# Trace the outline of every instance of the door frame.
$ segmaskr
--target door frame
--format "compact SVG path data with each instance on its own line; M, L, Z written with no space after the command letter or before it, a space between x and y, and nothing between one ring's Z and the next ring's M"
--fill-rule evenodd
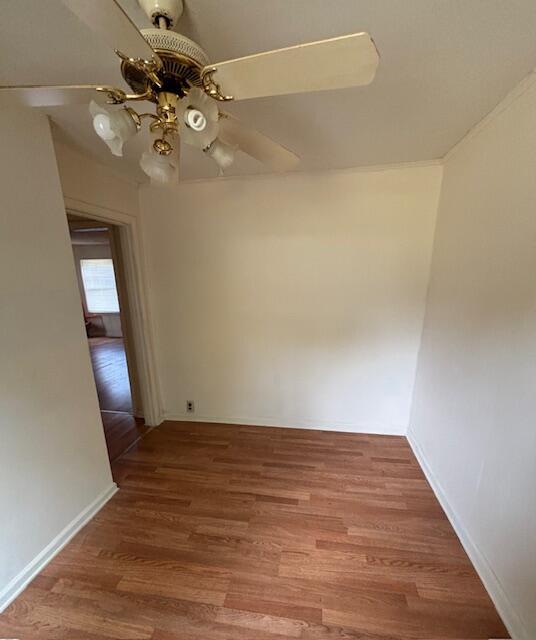
M136 217L129 214L65 197L65 210L71 216L89 218L113 225L117 228L125 279L125 286L128 299L128 311L141 398L145 423L149 426L158 426L162 421L160 387L157 375L152 325L150 319L146 284L144 270L144 263L139 222Z

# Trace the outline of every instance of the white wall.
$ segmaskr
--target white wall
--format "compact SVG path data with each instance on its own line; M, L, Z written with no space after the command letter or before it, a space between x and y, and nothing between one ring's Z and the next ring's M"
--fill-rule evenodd
M52 142L47 119L36 111L2 112L0 123L0 175L2 199L0 220L0 467L0 610L39 566L39 555L49 556L68 536L83 518L105 500L113 488L83 323L67 224Z
M536 638L536 83L534 76L515 93L517 99L507 101L477 134L464 141L446 161L426 317L416 382L410 437L458 529L504 619L515 638Z
M421 334L432 241L442 171L439 165L379 171L351 171L221 180L185 184L172 190L147 187L141 189L142 222L165 416L179 418L185 415L186 400L195 401L197 419L402 434L407 428L419 340Z

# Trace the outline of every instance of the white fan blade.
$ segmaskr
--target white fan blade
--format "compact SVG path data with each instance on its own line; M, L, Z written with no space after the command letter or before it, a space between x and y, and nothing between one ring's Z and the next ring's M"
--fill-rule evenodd
M224 142L233 146L237 146L242 151L270 167L276 171L287 171L293 169L299 163L300 159L295 154L258 131L250 128L228 114L222 112L219 123L220 127L218 137Z
M26 86L0 87L0 108L16 106L31 107L56 106L67 105L81 103L88 103L92 100L99 100L100 95L103 102L108 97L106 93L97 92L97 87L102 87L102 85L60 85L56 86Z
M218 84L223 95L230 95L236 100L295 93L345 88L369 84L374 78L379 60L379 54L371 37L366 33L358 33L257 54L219 63L206 67L206 72L215 67L214 82Z
M82 21L105 41L114 51L118 51L131 58L139 58L146 61L153 59L159 62L159 58L126 13L115 0L62 0L65 5Z

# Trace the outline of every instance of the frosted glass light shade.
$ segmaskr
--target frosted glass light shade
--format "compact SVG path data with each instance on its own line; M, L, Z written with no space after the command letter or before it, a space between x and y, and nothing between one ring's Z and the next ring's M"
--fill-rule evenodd
M178 155L178 149L172 154L167 156L159 154L152 149L143 153L140 160L140 165L142 169L150 178L153 185L168 185L177 183L178 179L178 166L179 162ZM178 148L178 139L176 146Z
M236 147L227 144L216 138L204 152L215 161L219 168L221 174L234 163Z
M93 118L93 126L96 133L107 145L115 156L122 156L122 152L123 144L137 133L137 126L130 112L124 107L119 109L109 110L93 101L92 100L88 108Z

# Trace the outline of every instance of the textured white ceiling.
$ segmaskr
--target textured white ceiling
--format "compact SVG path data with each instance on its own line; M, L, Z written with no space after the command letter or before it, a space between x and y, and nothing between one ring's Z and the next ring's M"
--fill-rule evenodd
M177 29L200 43L214 62L256 52L363 30L370 32L382 55L375 83L363 88L258 99L226 105L227 110L295 151L303 159L299 169L328 169L423 160L441 157L517 83L536 65L536 1L528 0L185 0L186 11ZM2 0L2 20L0 26L0 84L23 83L64 83L109 82L123 86L115 56L56 0ZM85 106L48 109L58 136L115 169L139 180L144 178L136 163L148 140L142 134L128 144L124 160L114 158L95 135ZM181 163L183 180L217 175L211 161L194 149L184 148ZM263 173L265 167L241 154L229 174ZM135 0L120 0L139 27L150 26Z

